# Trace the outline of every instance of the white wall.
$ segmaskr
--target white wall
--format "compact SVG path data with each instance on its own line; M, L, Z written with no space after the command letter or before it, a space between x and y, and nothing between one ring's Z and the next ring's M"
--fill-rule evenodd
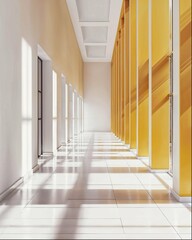
M53 96L53 85L52 70L56 71L58 90L61 89L61 74L65 72L68 83L72 83L81 95L82 93L82 76L83 64L75 35L65 1L59 1L59 4L54 1L24 0L20 1L16 0L0 0L0 70L1 74L0 81L0 200L8 188L16 182L32 174L32 169L38 164L37 147L37 96L37 58L39 54L38 44L42 47L50 57L50 62L44 63L44 78L43 80L44 94L43 98L46 103L43 108L44 122L44 133L43 140L44 144L43 148L44 152L52 152L53 146L53 132L52 128L53 122L52 110ZM55 131L56 136L58 131L57 146L60 145L61 113L61 103L62 99L59 91L55 91L57 95L56 104L58 108Z
M0 194L4 191L11 185L19 179L27 175L37 163L37 58L31 56L37 56L37 46L35 46L33 41L29 42L27 38L23 33L22 21L20 13L20 7L17 1L0 1L0 70L1 74L0 83Z
M84 66L84 131L110 131L111 129L111 63L85 63Z

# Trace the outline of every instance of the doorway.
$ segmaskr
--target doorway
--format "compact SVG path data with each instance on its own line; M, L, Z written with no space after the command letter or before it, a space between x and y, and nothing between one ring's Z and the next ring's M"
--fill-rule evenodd
M38 131L37 138L38 146L38 157L42 155L43 153L43 113L43 94L43 63L42 59L38 57Z

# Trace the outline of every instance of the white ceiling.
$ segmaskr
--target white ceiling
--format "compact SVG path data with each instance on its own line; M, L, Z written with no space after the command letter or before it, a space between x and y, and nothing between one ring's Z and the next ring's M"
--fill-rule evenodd
M66 0L71 18L73 24L77 39L81 52L84 62L109 62L111 61L118 23L122 4L122 0Z

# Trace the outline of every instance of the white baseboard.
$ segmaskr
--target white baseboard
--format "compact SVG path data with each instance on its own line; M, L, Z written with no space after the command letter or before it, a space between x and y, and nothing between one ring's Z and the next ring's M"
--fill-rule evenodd
M26 183L29 179L30 178L34 175L32 174L35 173L38 169L39 171L39 164L38 164L34 166L32 170L28 171L24 176L19 179L6 190L2 193L0 195L0 201L2 201L5 197L18 188L21 184Z
M190 197L182 197L177 194L172 188L171 191L171 192L173 195L179 202L184 203L191 203L192 199L192 197L188 196Z
M23 184L24 180L24 178L21 178L19 179L6 190L2 193L0 195L0 201L1 201L8 195L16 189L22 184Z
M38 163L37 166L36 164L33 168L33 173L34 173L39 170L40 167Z

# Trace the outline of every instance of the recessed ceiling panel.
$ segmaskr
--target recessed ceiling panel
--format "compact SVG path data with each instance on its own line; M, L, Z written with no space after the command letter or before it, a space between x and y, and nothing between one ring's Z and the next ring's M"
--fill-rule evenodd
M107 38L108 28L106 27L82 27L82 31L84 43L105 43L107 42Z
M108 22L109 20L110 4L110 0L76 0L76 3L80 22Z
M82 56L84 62L107 62L111 61L116 35L118 24L122 6L123 0L65 0L67 4L79 46Z
M86 46L86 51L88 59L89 58L102 58L106 57L106 46Z

